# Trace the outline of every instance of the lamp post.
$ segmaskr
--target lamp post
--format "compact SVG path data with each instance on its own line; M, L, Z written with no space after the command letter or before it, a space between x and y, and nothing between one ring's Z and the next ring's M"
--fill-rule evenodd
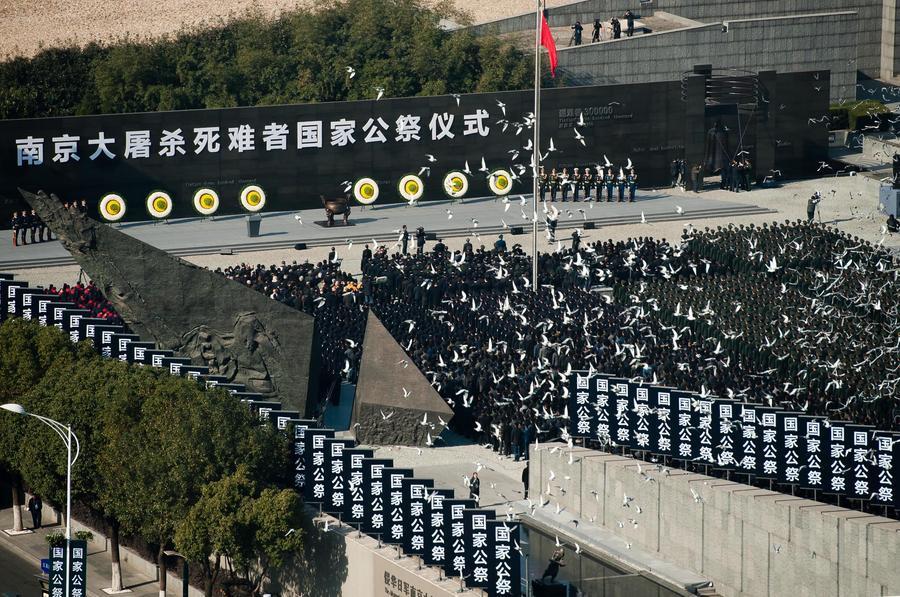
M65 593L66 597L70 596L71 552L70 544L71 536L71 490L72 468L80 453L80 443L76 435L72 432L71 425L67 425L53 419L28 412L20 404L8 403L0 406L4 410L20 415L27 415L35 418L52 428L63 441L66 447L67 453L66 513L66 527L65 536L66 540L65 563ZM72 453L73 441L74 439L75 452L74 459Z
M182 593L183 597L189 597L189 565L187 557L174 550L164 550L163 554L167 556L181 558L183 562L182 573Z

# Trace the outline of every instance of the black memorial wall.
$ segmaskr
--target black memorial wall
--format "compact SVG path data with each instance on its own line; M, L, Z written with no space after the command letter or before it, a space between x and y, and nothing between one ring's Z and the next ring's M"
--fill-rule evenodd
M248 184L259 184L267 193L266 211L285 211L320 207L319 195L331 198L343 195L346 183L368 176L380 183L379 203L401 201L396 186L401 177L426 167L424 200L445 198L441 182L448 171L471 167L469 196L489 195L482 159L489 170L528 166L531 154L525 150L532 130L523 126L534 107L531 91L507 92L297 105L0 121L0 226L9 226L11 212L27 208L17 195L16 187L53 191L66 201L87 199L91 214L96 215L100 198L109 192L121 195L128 206L124 220L147 220L146 198L155 189L173 196L173 218L193 216L192 195L199 188L210 187L221 197L220 214L240 213L239 191ZM690 103L704 102L702 95L684 94L680 81L641 84L560 88L542 91L541 129L546 168L602 164L604 156L617 165L634 161L642 188L668 184L670 161L685 154L686 139L703 144L703 135L687 129L705 126L686 117ZM806 124L827 112L828 96L814 91L823 84L812 73L773 74L768 83L766 116L751 119L742 134L756 143L778 144L785 163L774 162L785 177L809 175L827 146L827 131ZM530 171L525 170L511 192L530 192ZM575 128L584 138L584 146L575 136ZM555 151L546 153L552 138Z
M573 372L569 381L570 435L607 447L613 446L669 458L674 462L697 464L772 482L847 498L853 508L863 503L878 507L895 517L899 507L900 476L896 475L895 464L900 457L900 434L763 405L748 403L643 383L599 373Z
M250 393L241 385L228 383L226 378L210 374L209 368L189 365L189 360L174 356L173 351L159 350L119 325L109 325L40 288L30 288L26 282L14 280L14 275L0 273L0 324L11 316L34 320L45 326L55 326L65 332L73 342L88 340L106 357L167 370L170 374L193 378L208 388L221 388L247 404L256 415L288 434L291 439L293 487L307 502L387 544L395 545L407 555L420 557L423 563L443 568L448 575L462 577L468 587L481 587L489 597L519 597L522 593L520 554L518 550L519 523L512 520L496 520L493 510L479 509L473 500L453 500L453 490L434 488L434 480L415 478L413 469L394 469L392 459L375 459L373 450L358 448L353 439L335 439L336 430L319 428L317 421L300 418L299 412L283 410L279 402L264 400L262 395ZM453 524L464 510L466 529L456 529Z

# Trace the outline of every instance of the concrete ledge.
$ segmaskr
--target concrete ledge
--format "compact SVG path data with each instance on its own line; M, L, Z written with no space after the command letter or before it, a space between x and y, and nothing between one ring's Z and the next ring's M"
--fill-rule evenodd
M626 457L599 451L589 454L582 449L572 452L577 473L569 470L569 449L563 448L551 454L545 446L531 454L531 483L545 482L548 471L580 477L582 496L561 495L569 510L564 514L568 521L573 515L582 518L577 530L586 531L585 519L594 520L602 529L602 548L614 555L626 544L630 544L623 561L631 557L664 559L671 565L711 579L722 596L817 597L824 595L841 597L900 594L900 569L897 565L897 555L900 551L900 521L687 471L661 468ZM535 517L555 520L555 511L548 507L538 508ZM631 498L623 505L625 494Z

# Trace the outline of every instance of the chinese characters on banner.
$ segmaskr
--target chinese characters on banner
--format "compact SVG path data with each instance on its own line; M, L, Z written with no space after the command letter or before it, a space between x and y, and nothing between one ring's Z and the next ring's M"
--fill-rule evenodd
M304 454L306 475L304 489L304 500L310 503L324 503L326 495L326 464L325 441L334 437L334 431L329 429L307 429L305 436Z
M521 555L519 544L519 523L504 521L488 521L489 552L492 557L488 578L488 591L490 595L498 596L519 597L521 593L521 584L519 580L520 561Z
M85 597L87 593L86 575L87 571L87 545L85 540L72 540L68 542L70 554L69 583L69 592L66 594L66 561L65 546L55 547L51 546L49 551L50 559L49 583L50 597Z
M772 407L748 404L586 372L572 372L569 383L570 435L594 440L604 446L621 446L744 474L757 479L766 479L895 508L898 483L894 473L900 434L879 431L867 426L838 422Z
M127 130L113 136L102 130L85 137L64 132L50 137L29 135L15 139L17 167L35 167L44 165L46 160L59 164L102 161L140 161L156 156L171 159L184 159L203 154L263 152L285 152L290 147L299 150L313 150L325 147L346 147L358 143L373 144L421 142L424 137L433 141L464 136L487 137L491 132L490 115L486 109L477 108L457 118L456 114L434 112L429 118L420 114L401 114L389 123L382 115L362 121L345 118L330 121L310 120L291 122L270 122L258 129L246 122L229 126L171 126L155 129Z

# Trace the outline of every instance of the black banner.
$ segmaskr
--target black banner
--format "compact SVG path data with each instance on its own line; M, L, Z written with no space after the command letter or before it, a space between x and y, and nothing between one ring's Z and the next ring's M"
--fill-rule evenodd
M387 493L386 502L386 531L382 537L382 542L401 546L404 538L404 527L408 514L409 504L404 500L403 487L403 479L413 477L413 470L402 468L387 468L383 470L386 480L385 488Z
M450 537L446 510L444 506L445 501L453 499L454 491L445 489L435 489L430 492L426 502L425 513L428 526L425 536L425 545L423 559L426 564L444 568L446 563Z
M334 430L328 429L307 429L304 440L305 444L304 451L306 475L304 490L304 499L309 503L323 503L326 498L327 487L325 465L326 467L325 441L334 437Z
M297 420L292 422L293 429L292 432L292 467L293 487L297 492L305 495L306 470L305 449L306 449L305 438L307 430L314 428L317 422L311 420Z
M384 470L393 468L393 462L389 459L373 459L364 459L363 466L364 512L362 531L370 535L378 537L383 541L386 531L387 511L388 501L386 480Z
M489 550L491 561L489 571L487 592L493 597L520 597L521 593L520 569L521 563L521 554L518 542L520 530L518 522L496 521L488 521Z
M425 552L426 528L428 521L425 510L427 501L434 486L434 480L410 478L401 480L403 499L406 505L403 526L403 539L401 543L404 554L424 557Z
M363 485L364 479L364 462L373 457L374 451L370 449L354 448L344 450L342 458L346 481L345 483L346 489L345 505L342 513L344 522L360 528L363 523L365 515L365 490Z
M468 539L468 548L464 555L465 567L463 573L464 580L467 587L486 588L488 584L489 567L488 563L488 521L496 519L496 515L493 511L478 509L466 509L463 518L465 535Z
M333 439L327 439L324 443L325 464L324 464L326 495L322 509L327 513L341 517L344 511L347 499L347 475L344 469L343 451L355 447L355 440Z
M474 509L477 505L474 500L463 499L444 500L444 523L449 529L447 553L447 557L445 562L444 571L447 576L463 576L466 566L466 558L469 542L465 527L465 512L470 509Z

